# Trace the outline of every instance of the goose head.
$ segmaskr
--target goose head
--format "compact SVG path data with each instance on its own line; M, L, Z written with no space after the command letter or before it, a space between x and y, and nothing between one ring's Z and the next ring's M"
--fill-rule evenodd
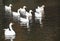
M13 25L15 23L10 23L10 25Z
M27 6L23 6L23 9L27 8L25 7Z
M34 11L30 10L29 10L30 13Z
M40 6L36 7L39 8L40 8Z
M12 5L13 4L8 5L11 7Z
M44 8L46 6L44 5L40 6Z

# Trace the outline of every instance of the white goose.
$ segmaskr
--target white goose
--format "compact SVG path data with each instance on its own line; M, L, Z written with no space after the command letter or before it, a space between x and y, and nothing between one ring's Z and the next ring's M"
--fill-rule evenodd
M29 11L28 13L26 10L26 15L29 19L30 21L32 18L32 13L30 13L34 11L30 10Z
M42 5L40 8L38 5L38 10L35 11L42 13L43 16L44 13L44 9L45 5Z
M19 24L26 24L27 28L29 28L29 21L28 17L24 18L20 17L20 21L21 23Z
M20 17L20 12L19 14L20 9L18 9L17 12L12 12L13 16L13 19L18 19L19 21Z
M23 6L23 8L20 8L20 13L23 15L27 14L26 13L26 8L25 10L26 6Z
M10 12L11 14L11 8L12 4L11 4L8 6L5 5L5 10L6 12Z
M6 36L9 35L16 35L15 31L12 29L12 27L13 23L11 23L10 22L9 27L9 28L3 30L5 30L4 33ZM10 30L9 31L9 29L10 29Z
M44 7L46 6L42 5L40 8L39 5L37 9L36 10L35 15L35 19L39 19L41 25L42 23L42 18L44 14Z

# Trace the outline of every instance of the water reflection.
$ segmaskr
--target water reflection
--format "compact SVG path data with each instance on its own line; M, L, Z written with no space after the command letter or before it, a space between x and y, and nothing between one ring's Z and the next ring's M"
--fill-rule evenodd
M6 40L10 39L8 40L13 41L14 38L15 40L15 34L14 36L10 35L5 35L5 40Z
M32 27L30 27L31 29L27 29L27 31L25 30L25 28L22 27L20 27L21 25L19 26L16 24L15 28L14 28L16 30L17 33L17 37L15 41L54 41L53 31L55 33L57 32L57 30L54 30L59 27L57 27L57 23L58 21L57 20L58 20L58 17L57 17L58 15L56 10L57 10L57 6L56 6L56 3L53 2L57 2L53 0L51 1L50 0L47 1L44 1L44 0L41 1L41 0L39 0L37 1L37 0L31 0L27 2L26 0L18 0L18 1L15 1L15 3L13 3L14 6L13 6L13 11L16 11L18 8L22 7L23 5L27 5L28 9L31 9L34 10L37 5L45 4L46 5L46 8L45 8L45 15L46 15L45 20L43 21L45 23L42 25L39 24L39 21L35 21L35 23L34 22ZM52 6L51 2L54 4L55 4L55 5ZM6 4L8 4L9 2L7 2L5 1ZM43 27L43 29L40 29L40 27ZM28 34L26 34L28 30L29 31ZM8 18L7 18L7 21L5 23L8 22ZM22 30L21 28L23 28ZM33 16L34 16L34 13ZM36 1L34 2L34 1ZM49 26L47 27L47 26ZM56 26L56 28L55 27ZM42 2L43 1L43 2ZM32 4L32 5L31 5ZM55 11L56 11L56 12ZM10 18L11 19L11 18ZM44 26L44 27L43 26ZM32 30L32 31L31 30ZM31 31L31 32L30 31ZM56 32L55 31L56 31ZM11 40L11 39L10 39ZM13 39L12 39L13 40ZM2 40L1 41L2 41Z

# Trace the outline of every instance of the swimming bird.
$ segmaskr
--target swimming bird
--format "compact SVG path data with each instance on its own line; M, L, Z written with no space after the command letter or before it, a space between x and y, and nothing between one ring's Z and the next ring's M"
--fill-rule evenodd
M26 10L26 15L29 19L30 21L32 18L32 12L34 11L30 10L29 11L28 13Z
M24 18L20 17L20 24L28 26L26 27L29 28L29 21L28 17Z
M26 13L26 6L23 6L23 8L20 8L20 13L21 15L25 15Z
M29 11L28 13L26 10L26 15L24 16L28 17L29 21L29 23L32 23L32 12L34 11L30 10Z
M8 6L5 5L5 11L11 13L11 10L12 4L11 4Z
M16 34L15 32L12 28L13 23L11 23L10 22L9 27L10 28L4 29L4 34L7 35L16 35Z
M19 10L20 11L18 8L17 12L12 12L13 16L13 19L19 20L20 16Z
M35 19L39 19L41 25L42 23L42 18L44 15L44 9L45 5L40 6L42 7L37 6L39 7L37 8L36 8L35 12L36 10L35 15Z

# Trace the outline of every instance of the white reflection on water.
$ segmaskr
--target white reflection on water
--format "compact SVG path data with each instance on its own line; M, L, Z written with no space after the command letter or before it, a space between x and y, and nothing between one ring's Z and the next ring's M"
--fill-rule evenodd
M10 39L10 41L14 41L12 40L15 39L15 36L10 35L6 35L5 38L5 40Z

